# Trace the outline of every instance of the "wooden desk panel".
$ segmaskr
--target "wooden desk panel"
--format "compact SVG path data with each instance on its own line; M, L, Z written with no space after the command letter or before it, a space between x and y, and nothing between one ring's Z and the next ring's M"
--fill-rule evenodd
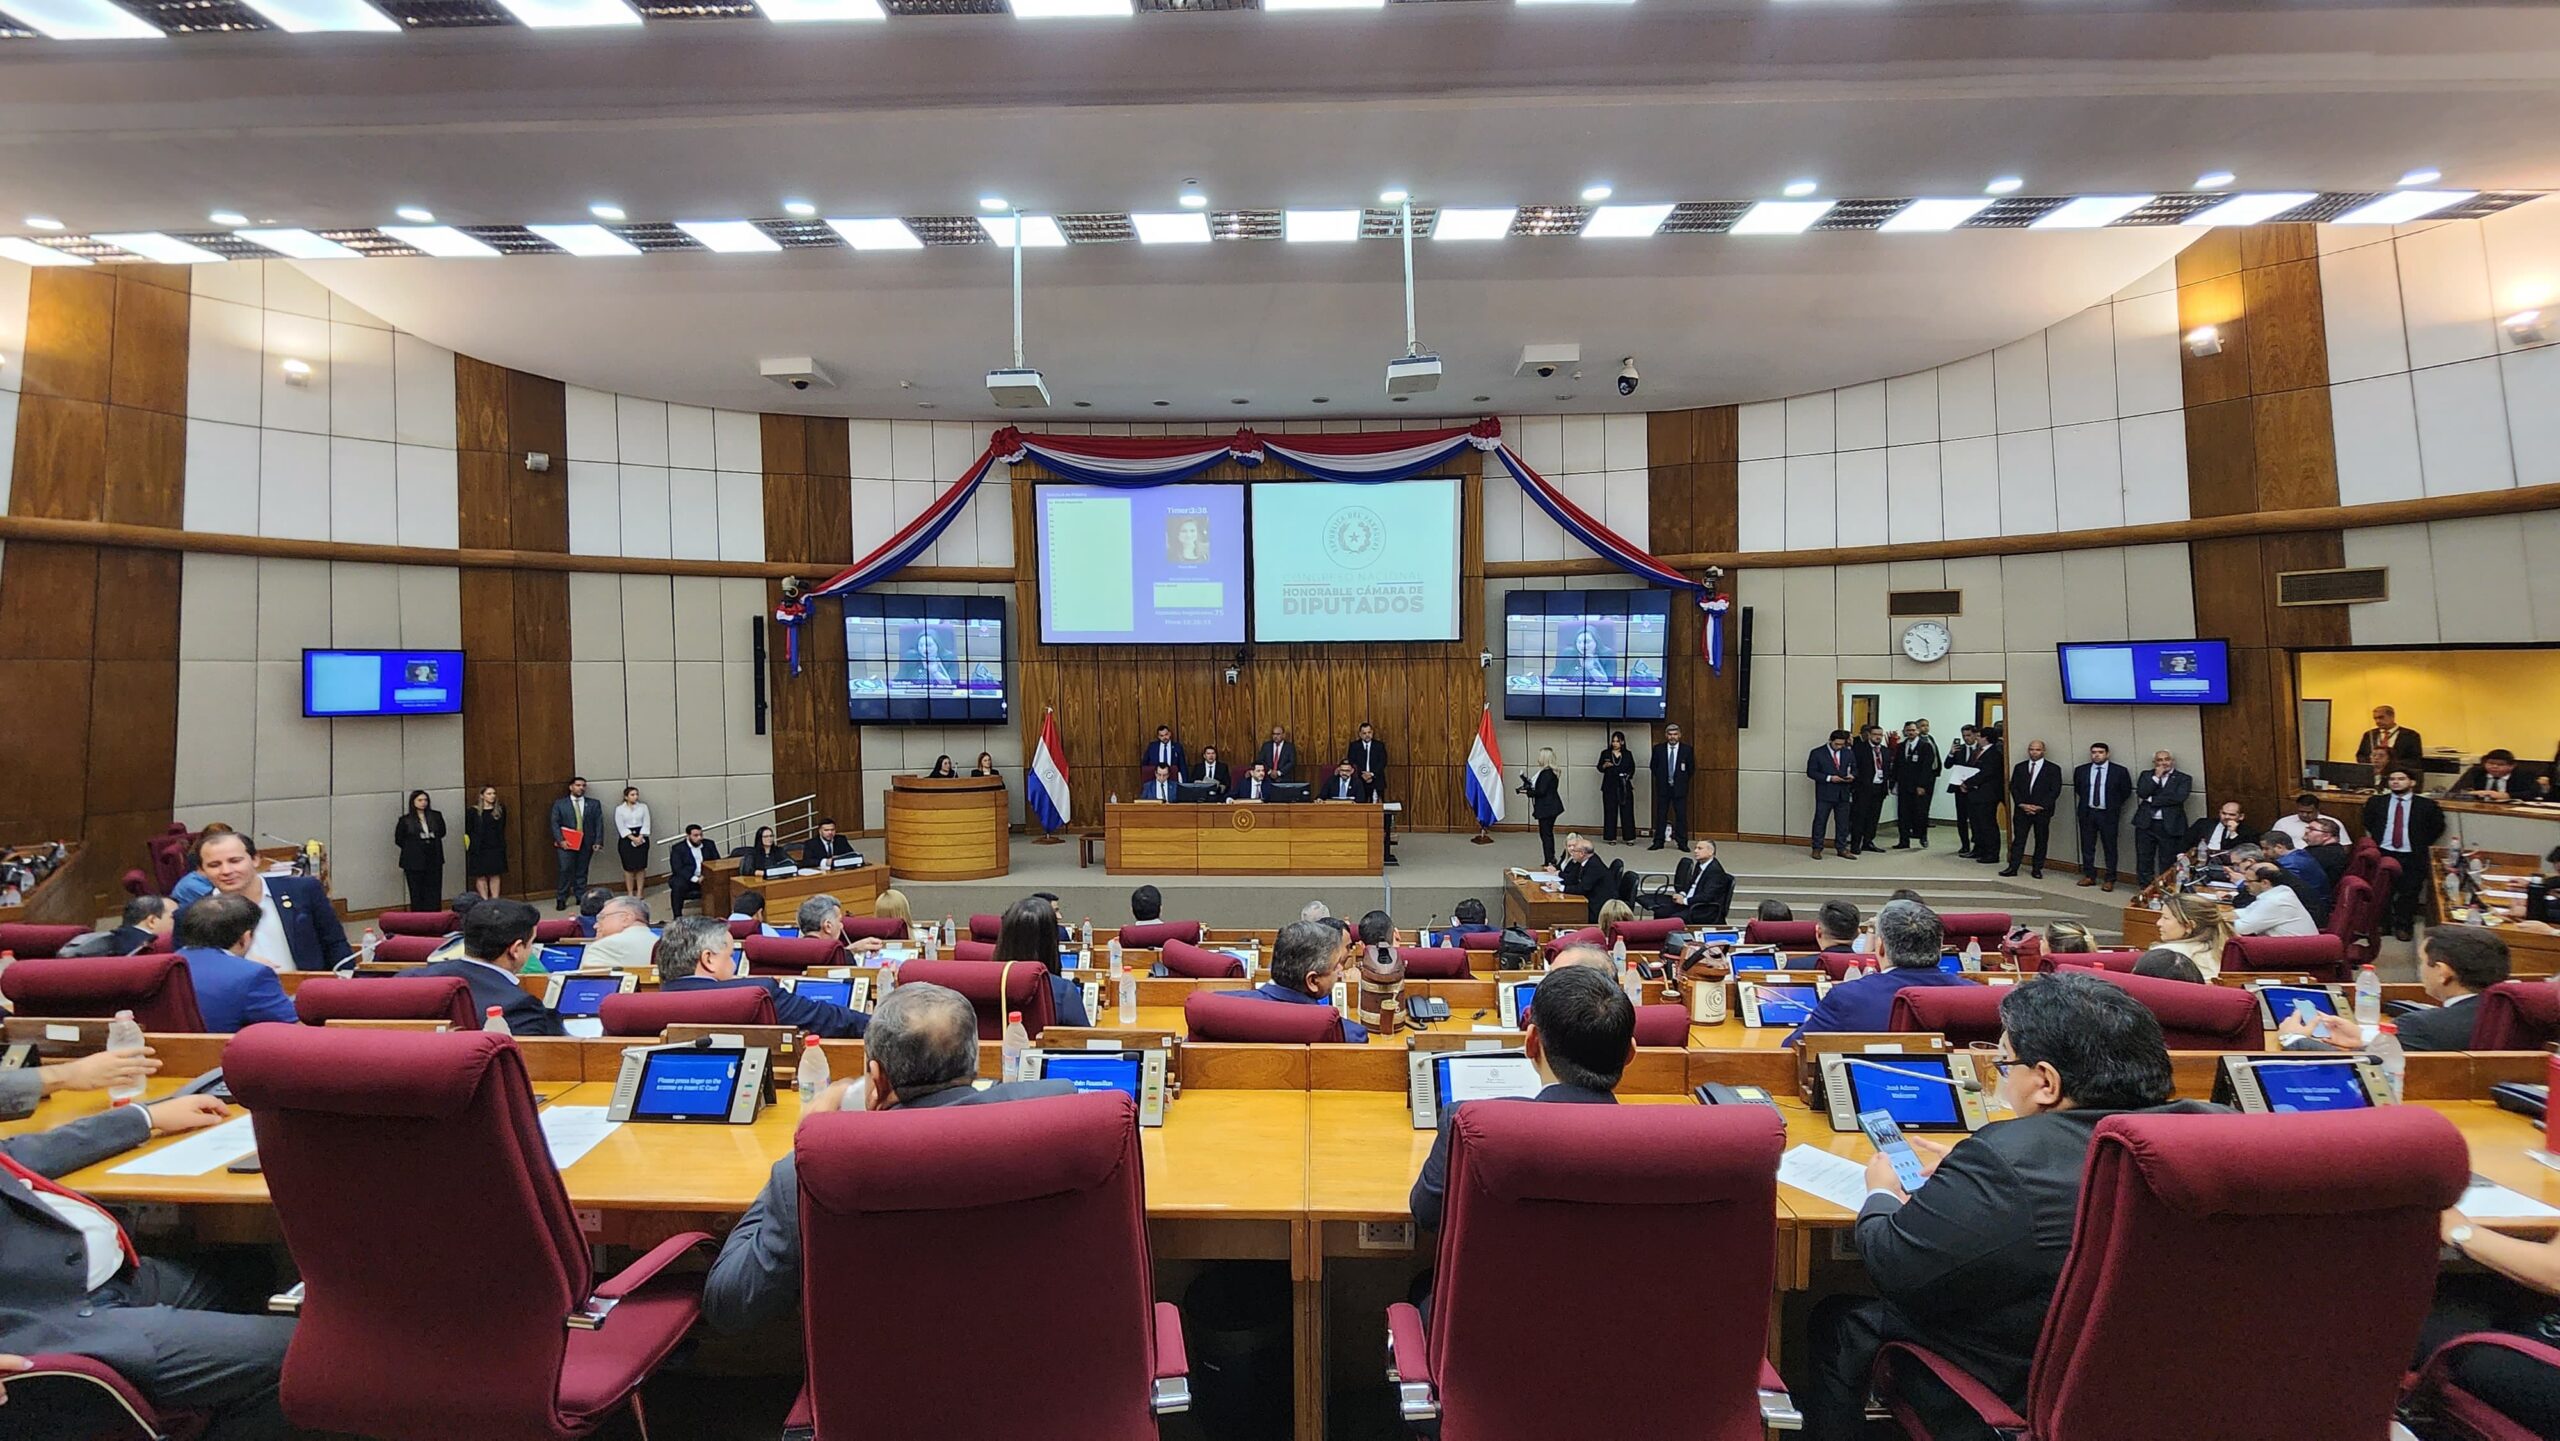
M1105 806L1106 870L1115 874L1208 875L1365 875L1377 873L1383 865L1383 809L1376 805L1340 803L1208 805L1126 802Z
M878 863L829 871L804 871L785 877L739 877L734 858L723 858L708 865L703 889L707 913L722 918L731 913L737 889L754 889L766 898L766 923L787 926L801 901L812 895L831 894L842 903L847 915L871 916L879 893L889 885L889 867Z
M1004 875L1010 870L1010 808L1007 790L1000 779L984 777L945 779L899 776L882 794L886 844L897 877L929 881L982 879Z
M1525 927L1542 936L1554 930L1578 929L1587 924L1590 911L1586 898L1568 893L1551 894L1531 880L1505 872L1502 923L1506 926Z

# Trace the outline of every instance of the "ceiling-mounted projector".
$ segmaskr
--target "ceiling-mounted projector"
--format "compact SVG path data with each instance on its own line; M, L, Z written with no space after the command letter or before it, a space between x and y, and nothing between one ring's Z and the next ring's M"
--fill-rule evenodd
M1393 359L1388 363L1385 389L1389 397L1425 393L1436 389L1442 376L1442 362L1438 356L1429 354L1412 354Z
M1041 372L1030 368L1009 368L989 371L986 376L986 385L994 404L1000 408L1046 408L1052 403Z

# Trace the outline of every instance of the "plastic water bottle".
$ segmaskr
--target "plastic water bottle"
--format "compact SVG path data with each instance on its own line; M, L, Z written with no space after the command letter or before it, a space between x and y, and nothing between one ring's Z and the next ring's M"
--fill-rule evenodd
M1619 982L1631 1004L1642 1005L1642 981L1639 973L1632 963L1627 962L1622 953L1619 958Z
M370 964L374 962L380 937L377 929L370 926L364 931L361 942L361 963Z
M1120 939L1115 935L1108 945L1108 971L1116 979L1125 974L1124 952Z
M2372 1031L2381 1021L2381 984L2374 966L2368 962L2360 968L2355 981L2354 1018L2360 1027Z
M2188 853L2182 852L2178 855L2175 873L2175 890L2182 894L2189 889L2192 879L2192 867Z
M1978 936L1969 937L1968 942L1962 954L1962 969L1967 972L1979 972L1982 967L1983 951Z
M1002 1079L1009 1082L1021 1079L1025 1062L1024 1058L1030 1044L1020 1011L1008 1012L1002 1040Z
M934 961L939 960L940 941L938 932L929 929L923 941L923 960Z
M1627 970L1627 948L1622 937L1614 940L1609 953L1613 967L1621 971Z
M879 998L884 999L897 987L899 963L892 961L879 966L877 990Z
M482 1029L483 1033L511 1034L511 1029L503 1015L502 1008L494 1005L486 1008Z
M130 1010L119 1010L114 1016L108 1029L106 1049L112 1053L123 1055L138 1055L146 1049L145 1035ZM144 1082L138 1078L132 1082L110 1088L108 1094L111 1105L122 1106L139 1100L144 1093Z
M2369 1049L2379 1058L2384 1073L2389 1104L2400 1104L2405 1096L2406 1054L2399 1040L2396 1023L2384 1022L2378 1028L2377 1034Z
M947 913L942 930L942 944L947 946L956 944L957 932L955 917Z
M830 1068L818 1037L813 1035L804 1038L803 1049L795 1075L798 1096L804 1111L832 1081Z
M1093 927L1088 915L1082 920L1079 931L1079 950L1089 951L1093 943Z
M1135 1025L1138 1018L1138 988L1136 974L1125 969L1115 973L1117 1014L1119 1023L1124 1026Z

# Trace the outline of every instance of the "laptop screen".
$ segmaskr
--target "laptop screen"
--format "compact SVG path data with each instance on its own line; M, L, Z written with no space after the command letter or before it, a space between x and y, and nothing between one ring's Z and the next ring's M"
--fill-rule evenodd
M1734 951L1727 956L1729 968L1734 973L1777 970L1781 967L1782 959L1775 951Z

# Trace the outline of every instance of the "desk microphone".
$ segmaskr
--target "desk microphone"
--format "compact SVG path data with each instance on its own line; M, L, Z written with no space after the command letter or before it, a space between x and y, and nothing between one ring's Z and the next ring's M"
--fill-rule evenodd
M1842 1063L1846 1066L1875 1071L1907 1079L1914 1079L1947 1086L1964 1093L1979 1094L1983 1091L1978 1079L1908 1070L1852 1056L1842 1056Z

